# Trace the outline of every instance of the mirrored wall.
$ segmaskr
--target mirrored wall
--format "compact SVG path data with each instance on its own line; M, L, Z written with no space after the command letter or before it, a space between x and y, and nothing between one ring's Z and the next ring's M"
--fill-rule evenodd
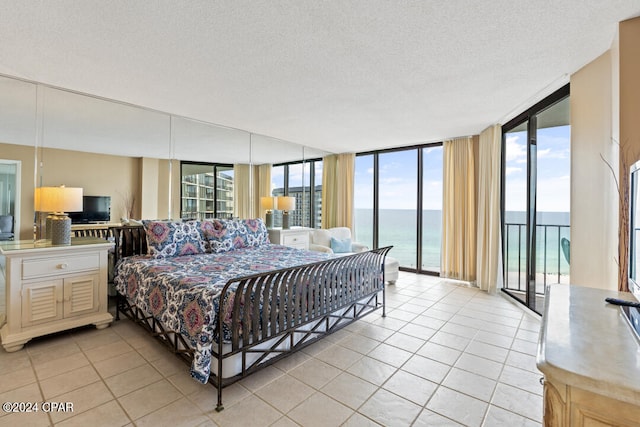
M110 198L110 222L117 223L123 218L181 218L181 193L183 189L180 170L181 161L232 165L226 172L234 177L234 217L263 216L264 212L260 205L260 197L273 195L272 164L304 163L305 158L320 158L327 153L297 144L142 107L0 75L0 160L8 160L20 165L18 198L15 225L16 239L26 240L34 238L34 220L38 219L34 211L34 189L39 186L58 186L81 187L85 196ZM301 166L302 182L308 181L309 169Z

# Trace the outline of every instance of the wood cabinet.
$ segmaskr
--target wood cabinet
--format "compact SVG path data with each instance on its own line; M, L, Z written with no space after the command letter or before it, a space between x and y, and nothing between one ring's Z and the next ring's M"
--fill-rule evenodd
M17 242L0 245L0 256L4 257L5 270L3 275L6 297L6 322L0 330L0 338L3 346L7 352L20 350L26 342L35 337L93 323L98 328L105 328L113 319L108 311L107 282L107 251L113 244L100 239L74 239L70 246L37 245L31 242Z
M307 250L309 249L309 228L295 227L297 228L285 229L269 229L268 232L271 243Z
M576 387L566 385L551 378L546 378L544 388L544 426L549 427L623 426L627 427L640 426L640 407L620 400L611 398Z
M626 322L619 308L604 301L606 297L634 300L632 294L588 288L572 285L549 285L546 294L546 304L541 329L537 360L538 369L544 374L544 425L548 427L621 426L640 426L640 370L638 363L640 359L640 346Z

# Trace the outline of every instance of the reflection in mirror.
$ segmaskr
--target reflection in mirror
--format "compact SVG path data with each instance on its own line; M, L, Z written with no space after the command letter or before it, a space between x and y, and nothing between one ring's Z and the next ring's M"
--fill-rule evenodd
M296 174L294 169L294 181L299 181L298 188L294 188L290 181L289 165L294 164L301 165L304 159L304 151L301 145L261 135L252 135L252 160L256 174L254 181L256 187L254 191L256 201L260 201L260 197L269 197L288 196L295 197L295 209L289 212L289 225L294 226L302 226L303 209L302 211L304 196L301 182L302 178L302 171ZM277 228L282 227L282 209L278 208L277 201L274 206L273 226ZM264 219L267 211L260 206L256 206L256 211Z
M314 228L321 228L322 224L322 196L323 174L323 158L329 154L328 152L309 147L305 147L305 167L309 178L309 186L307 191L309 195L307 208L309 213L305 218L305 225Z
M160 163L170 157L170 117L165 114L117 102L44 86L42 105L42 120L40 156L41 174L40 186L65 186L82 188L85 196L107 197L110 201L110 222L117 223L122 219L126 220L143 217L152 218L163 217L167 215L161 200L167 196L168 177Z
M314 220L312 197L313 189L321 184L321 161L310 165L305 159L320 159L324 153L294 143L168 114L120 102L0 76L0 142L4 159L22 161L20 238L33 237L33 187L62 185L81 187L87 196L106 196L111 198L110 222L118 222L122 219L181 217L179 193L182 189L180 160L220 164L213 175L235 182L232 200L234 217L265 216L260 204L260 196L287 192L297 198L294 224L307 226L319 222ZM220 214L229 214L224 208Z
M32 208L34 181L34 156L36 105L36 84L0 76L0 244L8 239L33 240L33 206ZM5 259L0 255L0 327L5 323L6 309Z
M179 186L181 193L180 197L175 196L174 200L180 200L182 206L177 208L182 218L211 218L248 217L255 216L252 206L251 151L250 134L244 131L215 125L200 121L174 116L172 129L175 158L181 161Z
M630 208L629 227L630 231L629 250L629 288L640 301L640 278L639 274L640 268L640 248L638 247L640 235L640 190L639 186L640 182L640 161L631 166L630 175Z
M36 103L37 89L35 84L16 79L0 76L0 153L0 158L11 163L19 162L20 168L15 190L11 197L15 199L14 230L15 238L22 240L33 240L33 192L35 176L34 146L36 139ZM0 198L6 197L7 186L0 190Z
M329 154L328 152L309 147L305 147L305 178L309 183L305 182L306 188L306 194L308 194L305 207L308 213L303 219L305 226L316 228L322 228L322 196L323 174L323 158Z
M45 87L43 121L43 143L45 147L53 147L60 149L136 157L144 153L149 153L148 157L168 159L170 155L169 138L169 115L129 105L57 89Z
M250 160L249 132L219 126L208 123L181 117L173 117L172 128L175 158L183 161L210 162L232 164L241 163L248 164Z

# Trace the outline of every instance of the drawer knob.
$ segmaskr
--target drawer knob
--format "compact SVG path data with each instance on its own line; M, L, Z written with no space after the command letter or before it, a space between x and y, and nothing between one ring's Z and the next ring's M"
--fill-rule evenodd
M63 263L58 265L58 269L65 269L69 266L68 265L67 263Z

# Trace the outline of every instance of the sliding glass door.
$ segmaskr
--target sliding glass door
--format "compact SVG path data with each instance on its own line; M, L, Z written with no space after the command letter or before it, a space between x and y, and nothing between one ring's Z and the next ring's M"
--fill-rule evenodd
M570 151L569 90L567 86L503 126L503 251L504 285L503 290L533 310L541 313L544 306L544 292L546 284L569 283L570 242Z

